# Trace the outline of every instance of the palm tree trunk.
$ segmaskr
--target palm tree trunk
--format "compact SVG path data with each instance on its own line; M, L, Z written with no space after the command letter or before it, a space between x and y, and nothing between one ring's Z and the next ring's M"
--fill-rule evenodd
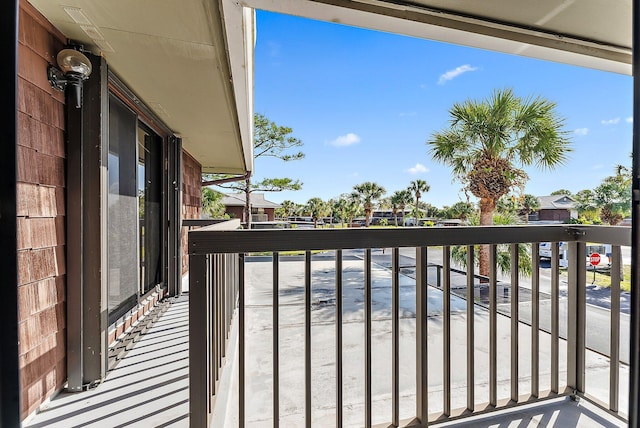
M482 198L480 202L480 226L489 226L493 224L493 215L495 208L495 200L487 198ZM490 245L480 245L479 264L479 274L485 276L489 276L490 270L489 260L490 252Z

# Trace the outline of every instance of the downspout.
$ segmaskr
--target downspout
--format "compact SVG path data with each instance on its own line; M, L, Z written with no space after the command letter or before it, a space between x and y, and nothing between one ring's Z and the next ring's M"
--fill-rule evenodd
M640 254L638 246L640 242L640 115L640 0L634 0L632 4L632 28L633 34L632 38L633 92L633 141L632 164L632 236L631 281L630 360L629 393L629 428L640 428L640 417L638 403L640 399L640 288Z
M19 427L21 423L21 397L18 325L18 283L17 194L17 159L18 137L17 112L18 64L18 24L19 4L18 0L10 0L0 4L0 39L5 47L4 63L0 71L0 92L5 103L0 130L3 143L0 148L0 179L3 185L0 191L0 240L3 244L0 249L0 265L3 277L3 293L0 302L0 321L2 325L0 333L1 348L0 357L0 427Z

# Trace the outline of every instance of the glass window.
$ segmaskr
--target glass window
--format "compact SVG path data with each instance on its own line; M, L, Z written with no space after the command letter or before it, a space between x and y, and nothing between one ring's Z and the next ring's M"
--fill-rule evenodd
M109 323L113 322L137 302L138 292L138 239L138 207L136 183L136 145L137 115L115 97L110 95L109 102L108 198L107 224L108 234L108 301Z

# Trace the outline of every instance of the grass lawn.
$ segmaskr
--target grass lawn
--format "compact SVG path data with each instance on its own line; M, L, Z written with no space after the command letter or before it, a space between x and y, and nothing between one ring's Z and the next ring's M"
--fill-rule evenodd
M593 271L589 270L588 269L586 277L587 279L587 284L592 284L596 285L600 287L611 287L611 278L609 274L602 273L600 272L596 272L595 277L595 283ZM631 279L631 266L625 265L623 268L623 277L620 285L622 291L630 291Z

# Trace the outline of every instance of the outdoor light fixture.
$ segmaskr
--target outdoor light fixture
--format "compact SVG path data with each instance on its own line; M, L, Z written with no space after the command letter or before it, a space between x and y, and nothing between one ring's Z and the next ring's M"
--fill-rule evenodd
M68 48L60 51L56 57L59 69L50 64L47 69L48 80L53 88L60 91L64 91L67 85L71 85L74 91L76 99L76 108L80 108L82 103L82 82L88 78L91 73L92 69L91 63L88 57L78 50Z

